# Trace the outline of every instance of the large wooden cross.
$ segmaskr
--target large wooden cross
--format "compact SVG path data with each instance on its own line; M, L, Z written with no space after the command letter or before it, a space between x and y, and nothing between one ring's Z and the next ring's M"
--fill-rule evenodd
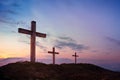
M75 53L76 54L71 56L75 57L75 65L77 62L77 57L79 57L75 51Z
M47 52L53 54L53 64L55 64L55 54L60 54L57 52L55 52L55 47L53 47L53 51L49 51Z
M30 42L31 48L30 46L31 50L30 48L31 52L30 50L31 55L30 56L30 60L31 62L35 62L35 54L36 50L35 52L36 47L35 49L36 41L36 36L39 37L41 37L46 38L46 34L42 33L40 33L36 32L36 23L37 22L33 21L31 23L31 30L28 30L20 28L19 27L18 32L21 33L31 35L31 44Z

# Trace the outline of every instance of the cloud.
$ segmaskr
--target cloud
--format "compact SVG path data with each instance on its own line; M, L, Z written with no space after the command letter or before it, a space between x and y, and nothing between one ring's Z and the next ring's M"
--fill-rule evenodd
M74 63L74 61L68 58L60 58L56 59L56 61L58 64L69 63Z
M27 61L29 59L26 58L16 57L12 57L10 58L0 59L0 66L6 65L6 64L10 63L14 63L20 61Z
M13 24L14 24L14 18L10 15L16 15L19 13L16 11L16 7L17 9L19 5L18 2L19 1L11 0L0 0L0 22L4 23ZM15 24L16 24L16 23L15 22Z
M12 30L11 32L14 33L18 33L16 31Z
M18 3L13 0L0 0L0 8L1 6L0 11L1 13L0 14L4 13L4 15L11 13L12 14L16 14L16 10L13 8L18 8Z
M18 1L19 2L18 0L0 0L0 5L9 6L15 7L19 7ZM20 0L22 1L24 0Z
M0 18L0 22L10 24L17 24L17 22L14 22L13 19L12 21L10 17L9 19L7 18L3 18L5 19Z
M116 62L104 60L92 59L84 59L78 58L77 61L79 63L89 63L93 64L98 65L107 69L113 70L116 71L120 71L120 63L118 62L114 63ZM0 59L0 66L6 65L6 64L10 63L14 63L20 61L18 62L23 61L30 61L30 59L29 58L15 57L11 58L13 57L9 58ZM67 58L57 58L56 60L56 64L69 63L74 63L74 60ZM51 64L52 62L52 58L50 59L51 58L47 59L49 58L45 58L41 59L36 59L37 62L43 62L41 63Z
M22 40L20 40L18 41L26 44L30 44L30 42Z
M36 46L45 51L47 51L45 46L41 45L42 44L38 41L36 41ZM21 42L27 44L31 45L30 44L30 42L22 39L21 37L19 40L19 42ZM28 36L25 37L28 39L30 39L30 37Z
M5 65L9 63L13 63L23 61L30 61L30 59L29 58L17 57L10 57L12 58L8 58L0 59L0 66L1 66ZM57 58L56 60L56 64L66 63L70 63L75 62L73 60L66 58ZM52 62L52 58L47 59L49 58L38 59L40 58L36 59L37 62L43 62L41 63L51 64Z
M92 50L91 52L92 52L96 53L100 51L96 50Z
M5 10L0 10L0 14L4 15L11 14L15 15L18 14L15 10L7 9L3 9Z
M88 63L98 65L104 68L116 71L120 71L120 62L114 62L113 60L109 60L99 59L88 59L78 58L77 61L79 63Z
M58 37L57 41L56 39L55 42L55 47L59 48L60 49L65 48L63 47L68 47L72 49L73 50L82 51L83 50L87 50L89 47L82 44L78 44L75 40L69 37ZM61 41L61 39L62 39L62 40Z
M10 6L16 7L20 7L21 6L17 3L14 3Z
M45 50L43 51L47 51L45 46L41 45L42 44L38 41L36 41L36 46L39 47L39 48Z
M110 37L106 37L107 40L114 43L115 44L119 46L120 46L120 40L115 39Z
M89 48L89 47L83 44L80 44L76 42L73 38L65 36L64 37L58 36L53 36L49 34L49 38L47 35L47 39L45 39L47 40L41 41L44 43L44 41L45 41L45 42L46 45L46 46L44 46L45 45L41 45L42 43L38 41L36 41L36 46L45 51L47 51L47 49L48 47L46 47L47 46L48 46L48 45L53 46L57 48L62 49L66 47L67 47L73 50L77 51L88 50ZM22 39L21 37L20 42L22 42L27 44L31 44L27 42L29 41L21 40ZM27 36L27 38L31 39L30 38L30 37Z
M57 38L59 38L59 39L71 42L75 42L76 41L69 37L63 37L61 36Z
M83 44L80 44L76 42L77 41L72 38L67 36L55 36L49 35L49 41L52 43L50 44L57 48L62 49L66 47L71 48L73 50L77 51L88 50L89 48L89 47ZM46 41L46 43L47 43L47 42Z

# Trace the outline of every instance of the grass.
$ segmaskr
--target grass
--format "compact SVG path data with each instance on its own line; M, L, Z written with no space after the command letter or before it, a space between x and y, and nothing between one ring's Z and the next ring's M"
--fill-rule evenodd
M100 67L92 64L66 64L56 65L40 63L36 62L37 63L25 62L17 62L15 63L11 63L7 65L0 67L0 80L120 80L120 73L111 71Z

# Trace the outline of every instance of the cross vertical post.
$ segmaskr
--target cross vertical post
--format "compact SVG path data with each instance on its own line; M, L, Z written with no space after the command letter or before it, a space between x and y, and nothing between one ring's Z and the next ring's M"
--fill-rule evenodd
M55 47L53 47L53 51L49 51L47 52L53 54L53 66L55 63L55 54L60 54L57 52L55 52Z
M36 23L37 22L33 21L31 23L31 32L32 30L31 39L31 57L30 55L31 59L31 62L35 62L35 56L36 48L35 50L36 40Z
M54 55L55 51L55 48L53 46L53 64L55 64L55 53Z

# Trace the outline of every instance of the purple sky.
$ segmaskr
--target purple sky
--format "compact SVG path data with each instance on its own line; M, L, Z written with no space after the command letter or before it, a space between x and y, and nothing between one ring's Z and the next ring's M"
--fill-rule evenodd
M29 46L30 41L28 35L26 35L18 33L18 29L19 27L27 29L30 29L30 22L34 19L37 23L37 30L38 32L42 32L47 34L47 38L45 39L41 38L37 38L37 40L36 44L37 48L36 53L37 59L51 59L52 55L48 54L47 51L52 50L53 45L54 46L56 47L56 51L60 53L60 54L56 56L58 60L59 59L63 59L64 63L69 61L64 61L64 59L66 59L72 61L74 60L72 56L76 51L80 57L79 58L78 62L85 62L102 65L103 66L107 66L107 68L110 68L114 70L118 70L118 67L120 67L120 29L120 1L118 0L0 0L0 23L1 27L0 32L0 58L24 58L29 58L30 53Z

